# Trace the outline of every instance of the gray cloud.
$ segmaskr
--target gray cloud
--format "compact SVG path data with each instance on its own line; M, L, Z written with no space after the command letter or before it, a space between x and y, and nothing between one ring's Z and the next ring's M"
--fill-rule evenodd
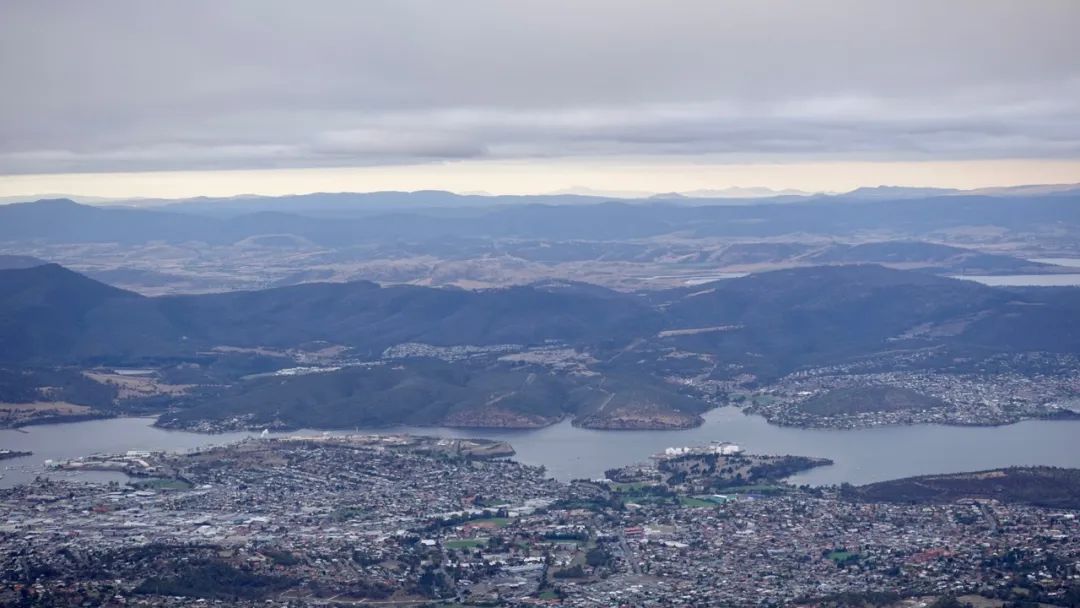
M572 156L705 155L722 160L1080 158L1080 3L1055 1L756 2L419 2L392 0L384 2L7 2L0 20L0 173L370 165L472 158L547 158Z

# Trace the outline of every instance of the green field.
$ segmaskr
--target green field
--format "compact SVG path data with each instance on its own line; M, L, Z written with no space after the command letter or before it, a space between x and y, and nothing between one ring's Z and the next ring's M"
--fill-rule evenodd
M695 497L689 496L680 496L679 501L682 506L697 508L706 507L715 507L719 505L715 502Z
M466 523L474 525L479 525L490 524L500 528L506 527L510 522L509 518L495 517L483 518L470 520Z
M179 479L173 479L156 478L152 479L145 479L131 482L130 485L140 490L186 490L191 488L192 484Z

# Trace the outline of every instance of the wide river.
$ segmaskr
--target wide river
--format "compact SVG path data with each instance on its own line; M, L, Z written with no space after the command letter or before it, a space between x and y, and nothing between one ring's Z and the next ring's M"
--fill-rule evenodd
M979 470L1012 465L1048 465L1080 467L1080 421L1027 421L1001 427L963 427L932 425L899 426L854 430L797 429L769 425L762 417L745 415L734 407L710 410L702 427L679 431L599 431L576 428L565 422L539 430L519 431L395 427L361 432L404 432L452 437L483 437L511 441L521 462L547 467L548 473L560 479L601 477L605 469L647 460L650 455L672 446L699 445L714 441L735 442L751 453L786 454L826 457L836 461L833 466L819 468L791 478L793 482L817 485L848 482L857 484L921 474ZM128 450L184 450L238 440L253 433L231 433L212 435L156 429L149 418L123 418L74 423L34 426L19 430L0 430L0 448L34 452L34 456L0 461L0 488L31 480L42 472L44 459L67 459L94 453L116 453ZM80 479L122 479L121 475L106 473L80 473ZM296 434L312 434L318 431L300 431ZM51 473L53 477L75 474Z
M957 275L952 278L971 280L991 286L1080 286L1080 273L1070 273L1066 274L1006 275ZM1072 268L1080 268L1080 258L1035 258L1030 261Z

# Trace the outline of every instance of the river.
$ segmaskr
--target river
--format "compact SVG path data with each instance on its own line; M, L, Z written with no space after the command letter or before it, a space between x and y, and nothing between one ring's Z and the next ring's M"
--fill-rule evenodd
M1018 275L957 275L952 278L974 281L988 286L1007 287L1026 287L1030 286L1063 287L1080 286L1080 273L1070 273L1068 274L1040 274Z
M952 278L970 280L991 286L1080 286L1080 273L1069 273L1067 274L1026 274L1004 275L957 275ZM1080 268L1080 259L1074 258L1035 258L1030 261L1072 268Z
M539 430L473 430L403 427L359 430L374 433L402 432L453 437L482 437L509 441L517 451L517 461L547 467L548 473L559 479L599 477L609 468L642 461L667 447L705 444L714 440L735 442L751 453L800 455L826 457L836 461L833 466L818 468L793 477L791 482L815 485L848 482L858 484L913 475L977 470L1014 465L1048 465L1080 467L1080 421L1027 421L999 427L963 427L936 425L896 426L854 430L803 429L772 426L759 416L746 415L736 408L726 407L707 412L704 425L694 429L677 431L601 431L575 428L568 421ZM67 459L94 453L116 453L131 450L183 450L235 441L255 434L243 432L212 435L157 429L149 418L122 418L73 423L33 426L20 430L0 430L0 448L35 452L33 456L0 461L0 488L32 480L42 472L45 459ZM110 473L79 473L77 478L97 480L123 479L122 475ZM51 476L73 476L77 474L53 472ZM321 433L307 429L293 434Z

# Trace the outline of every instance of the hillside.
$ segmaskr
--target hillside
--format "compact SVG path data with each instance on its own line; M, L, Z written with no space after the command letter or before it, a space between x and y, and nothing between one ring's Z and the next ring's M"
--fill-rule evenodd
M194 429L211 420L214 430L226 428L274 428L278 429L375 427L401 424L463 427L534 428L549 425L569 415L581 426L596 428L680 428L700 424L698 414L708 409L705 403L679 395L671 388L647 379L630 380L614 375L588 377L547 373L542 368L491 364L453 364L431 359L413 359L393 363L353 366L317 373L285 376L273 375L242 381L219 393L196 395L191 406L161 418L159 426Z
M917 409L945 408L947 404L940 400L906 388L887 386L866 386L839 389L833 390L813 397L801 403L798 408L805 413L817 416L827 416L853 414L872 412L887 412Z
M992 311L1003 311L1013 298L1012 294L970 282L953 280L915 272L906 272L868 265L812 267L761 273L657 294L654 300L664 311L670 326L684 328L727 326L738 329L724 332L689 333L668 339L674 344L685 349L743 358L751 354L759 374L773 374L805 364L819 364L899 346L897 337L922 324L933 326L958 319L966 319ZM910 345L962 341L964 335L909 340ZM1051 339L1046 332L1037 335Z
M1080 470L1051 467L1015 467L980 472L922 476L882 482L845 490L849 497L871 501L932 503L974 498L1062 509L1080 509Z
M147 301L139 295L108 286L54 264L28 268L0 271L0 339L3 344L0 360L17 364L30 364L35 360L52 362L80 358L93 352L120 357L144 347L138 343L141 335L157 340L164 339L163 328L145 314Z
M429 425L468 421L471 412L483 410L489 423L474 426L540 427L556 421L563 416L569 387L554 377L532 377L526 372L507 370L468 370L438 362L424 361L407 365L350 367L335 371L294 376L271 376L240 383L220 395L199 399L196 406L161 419L162 426L187 426L190 422L239 416L245 418L242 426L280 428L348 428L358 426L384 426L396 424Z
M461 344L538 344L549 340L616 350L637 339L744 360L749 354L763 373L861 355L906 345L954 344L1001 352L1040 350L1071 353L1080 350L1080 322L1073 290L1009 291L967 282L873 266L830 266L777 271L644 296L558 282L519 287L473 291L407 286L381 287L370 282L312 283L258 291L148 298L108 286L55 265L0 271L0 332L5 344L0 363L74 363L106 359L134 363L142 359L189 357L217 346L286 348L319 340L350 347L360 354L373 355L398 343ZM715 327L731 328L726 331L696 331Z
M137 361L141 359L187 357L219 345L246 347L264 346L287 347L321 339L372 354L398 343L414 341L445 345L461 344L536 343L551 340L589 343L661 327L659 316L635 299L602 289L569 291L530 287L475 291L404 286L381 287L369 282L317 283L250 292L148 298L119 290L54 265L0 272L0 332L5 344L0 363L70 363L103 359Z

